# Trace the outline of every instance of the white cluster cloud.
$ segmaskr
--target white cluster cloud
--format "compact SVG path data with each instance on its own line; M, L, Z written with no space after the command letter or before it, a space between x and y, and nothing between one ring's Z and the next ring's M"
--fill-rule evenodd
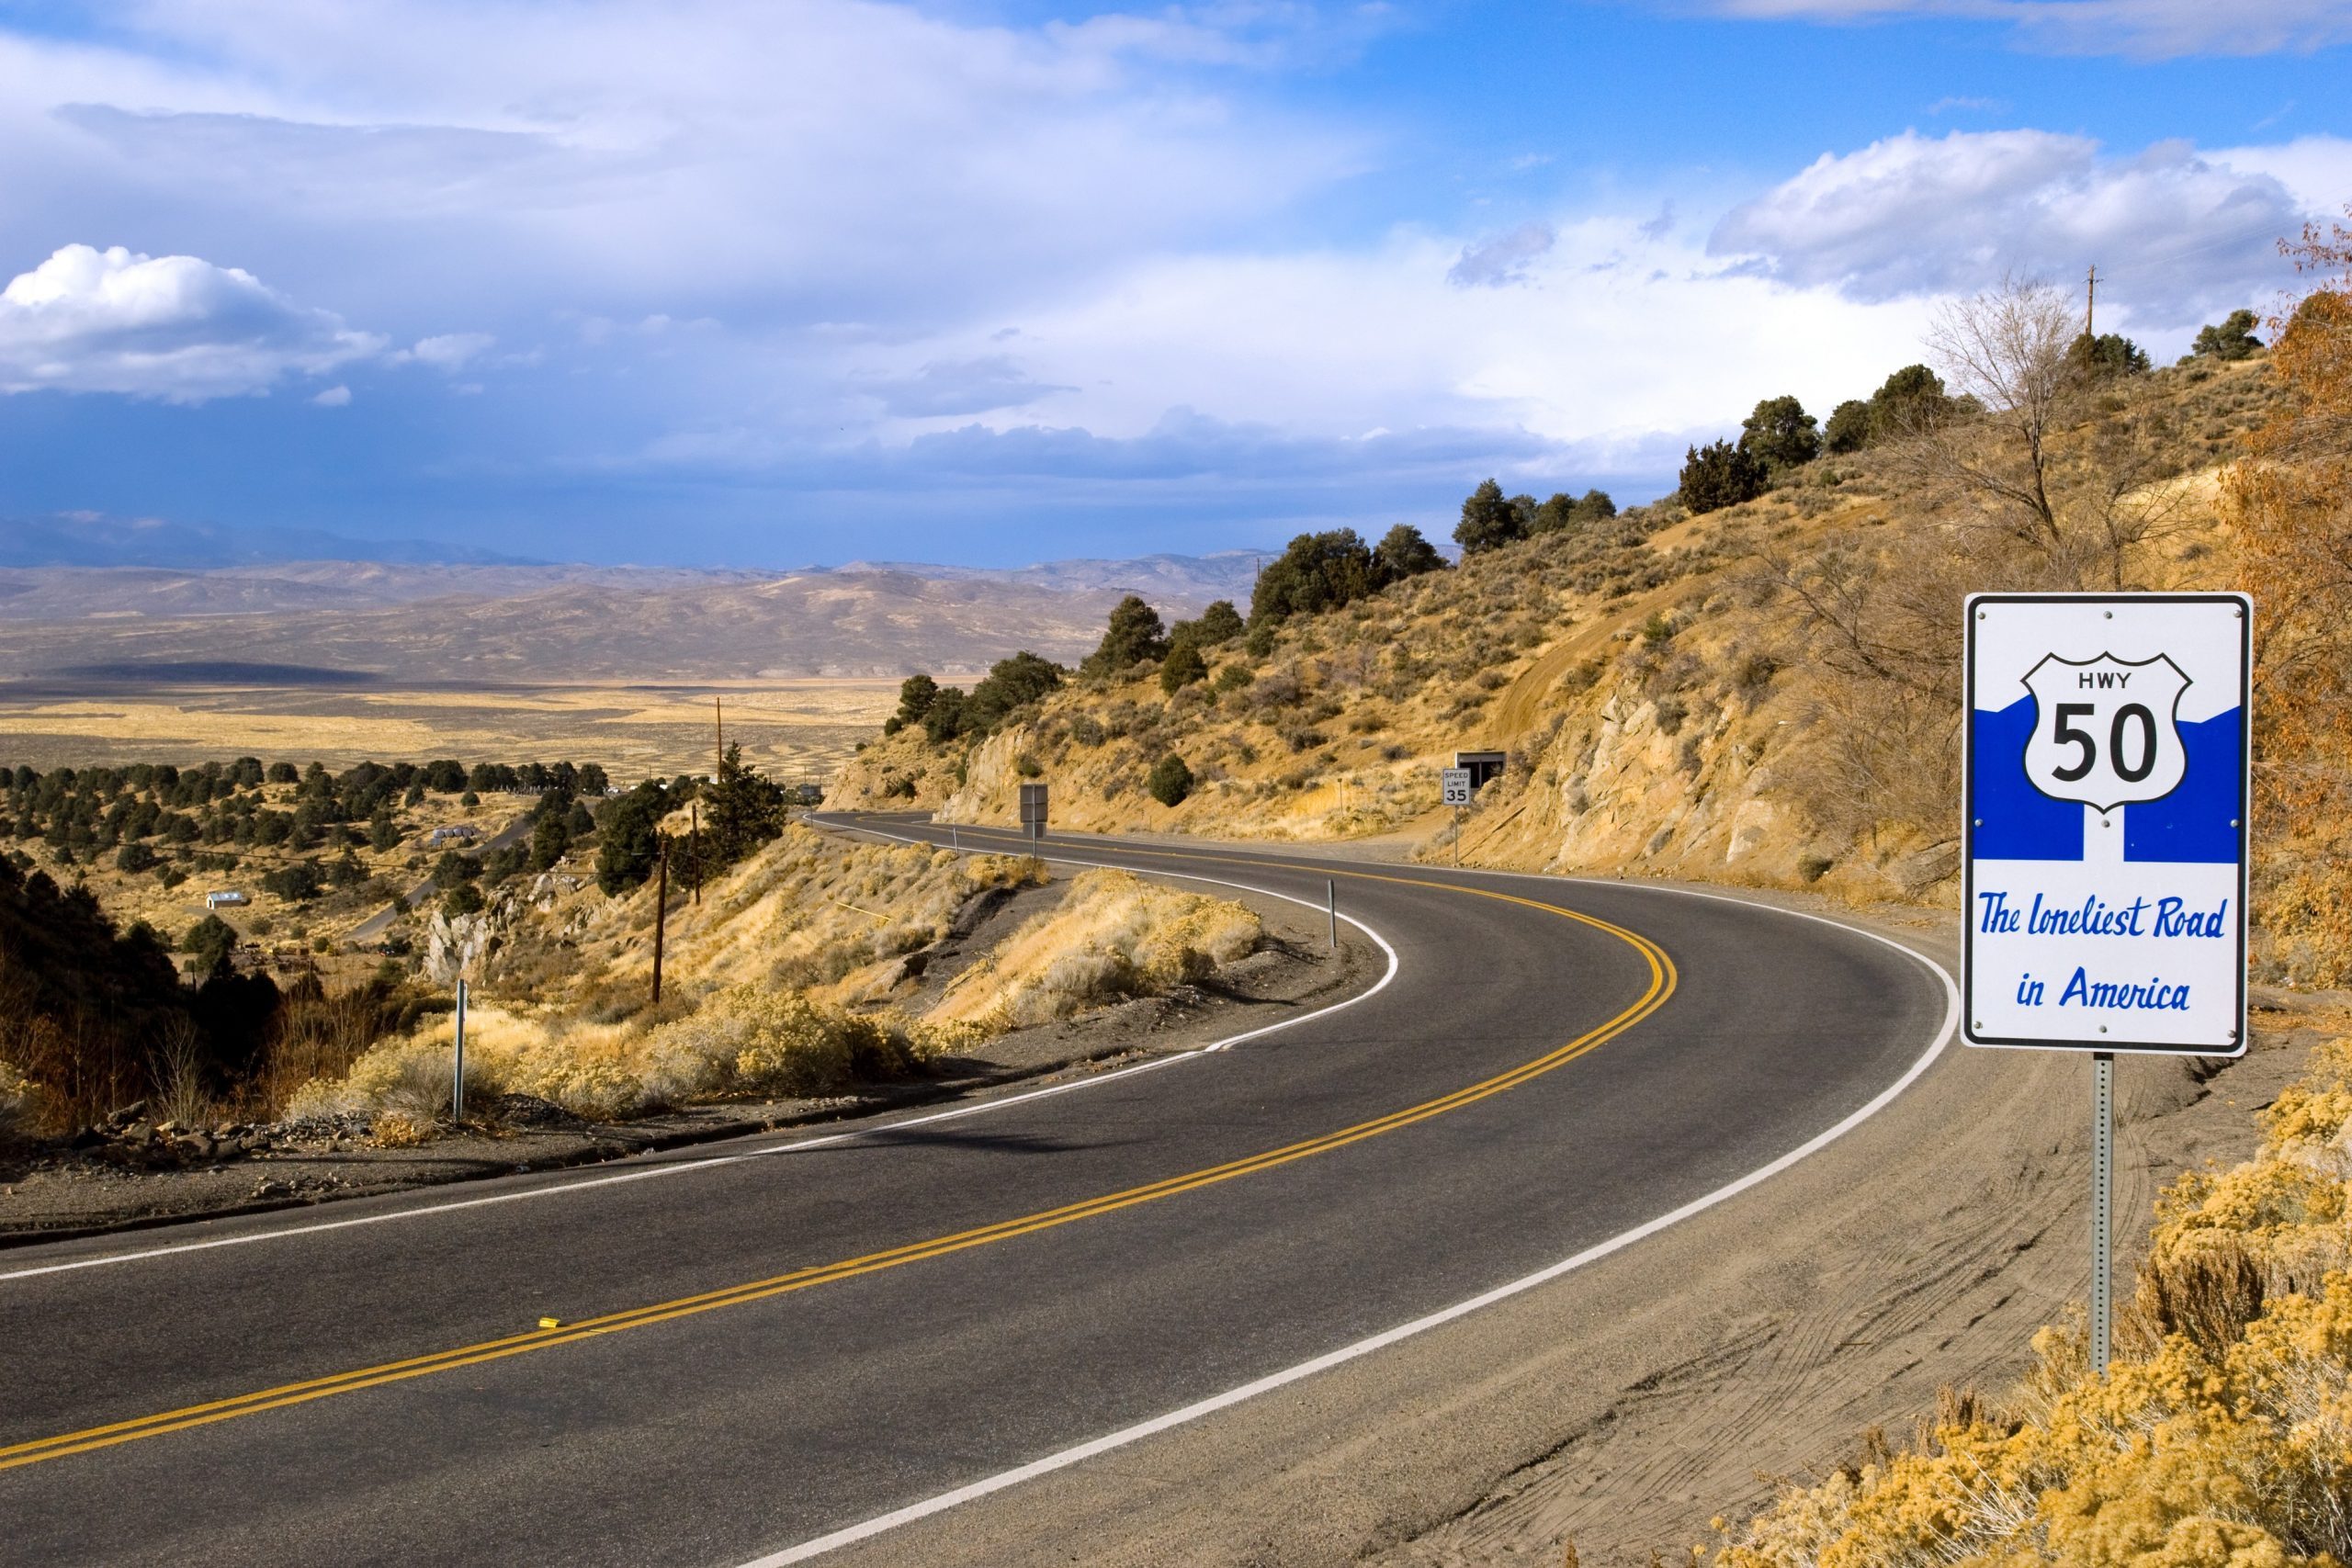
M381 338L352 330L333 312L297 305L245 271L184 255L152 257L118 246L102 251L79 243L65 245L0 291L0 390L13 393L40 389L122 393L184 403L261 391L288 374L318 374L381 351Z
M454 372L495 344L496 340L493 334L479 333L458 333L429 336L419 340L411 348L399 351L390 356L394 363L420 363L446 372Z
M2093 263L2113 280L2118 311L2148 327L2177 327L2214 310L2253 303L2278 284L2276 241L2299 230L2308 209L2280 178L2244 159L2198 152L2183 143L2161 143L2132 157L2109 157L2091 139L2036 130L1925 136L1908 131L1844 155L1826 154L1788 181L1728 213L1714 229L1709 249L1719 257L1747 257L1767 275L1802 287L1834 286L1863 300L1973 291L2007 273L2071 276Z
M1895 366L1887 344L1917 342L1928 313L1925 301L1854 302L1829 287L1794 287L1712 263L1694 243L1629 218L1550 225L1552 243L1513 264L1518 288L1459 288L1461 241L1403 230L1361 252L1158 257L1022 318L1023 366L1051 395L957 419L902 421L898 437L969 423L1008 437L1031 425L1081 429L1098 438L1166 441L1169 409L1195 408L1237 429L1272 429L1360 446L1368 433L1401 438L1418 432L1486 430L1496 451L1519 450L1528 483L1566 479L1567 471L1655 471L1665 452L1679 461L1686 439L1744 415L1758 399L1794 389L1811 405L1865 392ZM875 358L951 365L978 357L985 337L975 329L874 350Z
M2052 52L2165 58L2199 54L2256 55L2289 51L2308 51L2352 39L2352 11L2339 0L2236 0L2226 6L2205 0L1713 0L1710 8L1721 14L1766 19L1808 19L1837 23L1914 17L1970 18L2007 25L2026 45Z

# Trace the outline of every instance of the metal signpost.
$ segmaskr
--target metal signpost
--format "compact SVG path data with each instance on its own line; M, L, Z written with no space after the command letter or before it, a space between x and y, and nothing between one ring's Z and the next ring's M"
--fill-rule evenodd
M1033 840L1043 840L1046 828L1048 809L1047 784L1038 783L1019 784L1019 806L1020 822L1025 837Z
M2116 1053L2237 1056L2245 1052L2250 602L2242 594L1973 595L1966 607L1964 1037L1971 1046L2086 1050L2094 1055L2091 1362L2103 1372L2111 1353L2112 1073Z
M1442 804L1453 808L1455 820L1454 851L1455 864L1459 865L1462 811L1470 804L1474 787L1472 772L1467 766L1441 769L1442 795Z

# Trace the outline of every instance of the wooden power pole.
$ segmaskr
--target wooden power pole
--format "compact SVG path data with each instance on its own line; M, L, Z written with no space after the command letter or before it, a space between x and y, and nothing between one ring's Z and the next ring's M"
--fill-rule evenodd
M662 840L657 861L657 907L652 970L651 998L653 1005L658 1008L662 993L664 939L666 919L667 859L667 837Z
M2089 268L2086 275L2086 307L2085 336L2095 338L2095 317L2097 270L2094 263Z

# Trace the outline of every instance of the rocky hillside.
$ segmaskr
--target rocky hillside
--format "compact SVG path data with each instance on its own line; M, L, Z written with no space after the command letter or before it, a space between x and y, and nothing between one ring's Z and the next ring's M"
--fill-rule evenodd
M1510 761L1465 817L1457 851L1465 863L1560 871L1634 872L1780 884L1826 879L1860 896L1948 896L1953 852L1947 826L1961 592L2047 584L2051 562L2009 540L2000 513L1901 442L1791 467L1759 497L1693 516L1671 502L1493 547L1347 604L1204 649L1206 678L1166 690L1157 662L1074 678L987 736L933 742L916 726L869 744L832 784L829 807L927 807L951 821L1010 823L1023 781L1049 783L1054 823L1069 829L1314 840L1393 835L1434 858L1456 853L1452 814L1440 807L1438 771L1460 750L1505 751ZM2142 587L2211 586L2230 581L2215 477L2275 400L2266 360L2188 365L2120 380L2075 407L2051 484L2124 491L2106 506L2149 517L2118 567ZM1191 783L1173 806L1151 793L1154 767L1178 756Z

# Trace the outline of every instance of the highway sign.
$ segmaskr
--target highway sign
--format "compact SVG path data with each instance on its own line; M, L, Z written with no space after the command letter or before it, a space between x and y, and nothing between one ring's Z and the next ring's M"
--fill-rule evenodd
M1442 804L1449 807L1465 807L1472 802L1472 771L1465 767L1441 769Z
M2236 1056L2245 1051L2250 604L2242 594L2137 594L1973 596L1967 603L1964 847L1966 1037L1970 1044Z
M1025 783L1018 785L1019 818L1026 836L1033 839L1042 839L1047 824L1048 807L1047 785L1041 783Z

